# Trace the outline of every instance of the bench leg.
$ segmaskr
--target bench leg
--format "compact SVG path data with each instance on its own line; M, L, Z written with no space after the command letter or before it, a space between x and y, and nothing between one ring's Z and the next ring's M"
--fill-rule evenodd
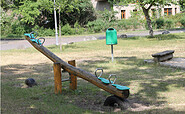
M156 62L161 62L172 59L173 58L173 54L169 54L161 57L155 57L154 60Z

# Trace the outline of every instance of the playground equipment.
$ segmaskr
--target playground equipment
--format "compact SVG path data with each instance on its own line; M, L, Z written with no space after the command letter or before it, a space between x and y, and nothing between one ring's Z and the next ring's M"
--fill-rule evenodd
M36 32L30 32L32 33L28 33L24 34L26 39L28 40L30 44L47 57L52 61L54 62L54 66L53 67L54 71L55 89L55 93L56 93L62 92L62 82L70 80L70 87L73 91L74 90L77 88L77 77L79 77L85 80L110 93L114 95L115 97L123 100L129 97L129 90L130 88L116 84L115 83L116 79L116 75L115 74L111 74L108 78L109 79L101 78L101 77L103 73L103 69L100 68L96 69L95 74L95 75L92 74L79 68L76 68L75 65L75 61L70 61L67 63L65 62L43 46L45 39L40 38L36 39L37 34ZM65 71L67 71L70 75L70 79L64 80L61 81L61 68ZM98 77L97 75L97 71L100 71L98 70L102 71L100 75ZM115 77L114 81L110 80L114 77ZM111 104L107 102L106 105L111 105ZM41 43L41 39L44 41L42 42ZM34 35L35 33L36 35ZM112 101L111 103L113 103Z

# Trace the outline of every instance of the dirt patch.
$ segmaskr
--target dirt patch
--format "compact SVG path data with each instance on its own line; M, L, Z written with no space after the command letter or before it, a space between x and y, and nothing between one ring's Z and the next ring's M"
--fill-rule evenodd
M131 111L137 112L139 111L143 111L153 109L157 109L161 108L162 104L158 105L160 104L150 104L149 102L143 101L140 100L136 98L132 98L125 101L123 106L122 108L120 107L112 107L102 105L104 104L104 99L105 101L106 97L101 95L101 94L97 95L94 97L99 99L88 100L90 99L88 98L82 98L75 101L75 105L84 109L93 110L97 111L101 113L112 112Z

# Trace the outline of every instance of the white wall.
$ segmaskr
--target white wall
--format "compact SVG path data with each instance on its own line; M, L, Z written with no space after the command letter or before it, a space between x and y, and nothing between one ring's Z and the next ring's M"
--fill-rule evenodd
M104 11L104 9L111 10L111 7L107 0L91 0L92 3L94 8L97 10Z
M139 9L138 7L137 9L135 4L128 4L130 5L121 6L115 5L113 6L113 10L118 12L116 15L117 19L121 19L121 10L125 10L126 11L125 14L125 19L129 19L127 18L131 17L131 11L132 13L134 9L140 10ZM180 7L181 6L172 4L171 6L166 6L163 8L162 9L161 14L163 17L164 13L164 8L172 8L172 15L175 15L175 8L177 8L176 11L176 13L180 13ZM154 6L150 9L156 9L158 8Z

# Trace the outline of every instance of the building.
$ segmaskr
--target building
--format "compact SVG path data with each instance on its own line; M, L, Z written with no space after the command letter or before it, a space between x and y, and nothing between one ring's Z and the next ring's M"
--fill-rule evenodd
M118 13L116 15L117 18L120 19L129 19L127 18L131 17L132 12L136 12L142 9L136 7L136 4L128 4L130 5L122 6L114 5L113 7L114 11L117 11ZM180 7L181 6L172 4L169 6L164 6L163 8L154 6L152 6L150 12L153 16L154 13L158 18L161 14L161 16L168 15L175 15L176 13L180 13Z
M108 0L91 0L92 3L94 8L97 10L104 11L104 9L111 10L111 6L108 2Z
M113 8L114 11L117 11L117 14L115 15L117 18L118 19L129 19L127 18L131 17L132 12L136 12L140 10L140 8L137 8L136 4L131 4L122 6L116 5L114 5ZM180 13L180 7L179 5L171 4L170 6L158 7L155 6L151 7L151 9L150 13L155 14L158 16L156 17L167 15L175 15L176 13ZM94 8L97 10L99 10L103 11L104 9L111 10L111 6L108 2L108 0L91 0L92 3Z

